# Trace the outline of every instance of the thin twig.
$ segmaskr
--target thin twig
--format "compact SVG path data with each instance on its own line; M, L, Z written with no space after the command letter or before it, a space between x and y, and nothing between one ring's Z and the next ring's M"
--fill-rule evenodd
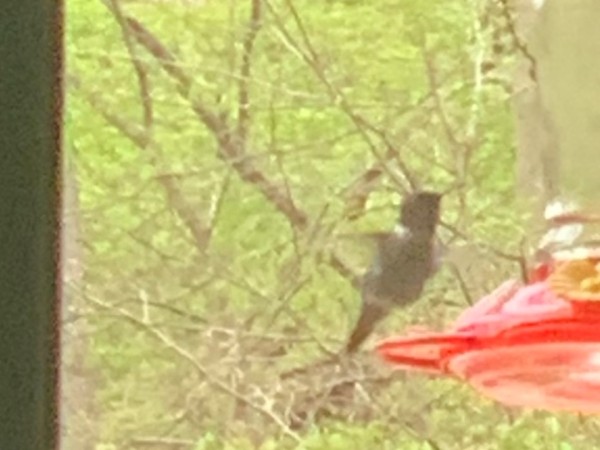
M268 200L276 206L278 210L284 214L294 227L303 230L308 226L309 216L293 202L279 186L275 184L261 171L256 167L251 156L247 154L246 148L240 146L240 142L235 131L230 128L223 117L213 113L199 100L190 98L189 94L192 84L190 76L184 72L171 52L159 41L157 37L138 21L132 18L126 18L135 33L136 39L160 62L166 72L178 82L178 92L191 103L192 108L202 122L213 134L217 140L219 153L236 171L242 180L257 187ZM334 252L330 256L330 264L339 274L351 281L354 286L358 286L358 276L345 262L341 256Z
M272 411L264 407L253 402L210 373L208 369L198 362L196 358L186 350L178 345L174 340L153 326L139 319L126 310L121 308L115 307L103 301L88 296L88 300L95 305L103 309L118 313L125 320L131 323L159 341L167 348L189 363L198 373L205 380L216 389L234 398L272 421L280 427L283 433L297 442L301 441L300 437L294 432L289 427L283 420Z
M268 0L264 0L271 14L276 19L275 21L284 43L310 67L326 89L331 101L335 104L339 105L340 108L352 122L363 139L367 144L371 153L372 153L392 180L394 180L399 186L403 186L402 180L398 179L396 173L389 168L387 163L385 155L381 153L369 135L363 124L367 120L359 116L350 105L343 93L333 85L324 72L318 60L318 55L311 42L300 17L295 7L291 1L287 0L286 3L301 34L305 46L307 50L305 52L302 48L286 28L282 19L275 9ZM414 174L409 171L404 171L401 167L403 177L413 188L416 183Z
M238 130L237 130L241 145L245 145L250 124L250 111L249 88L249 83L251 79L251 66L252 54L255 40L260 29L262 12L261 7L261 0L251 0L251 14L246 35L243 42L243 49L239 83L238 122Z

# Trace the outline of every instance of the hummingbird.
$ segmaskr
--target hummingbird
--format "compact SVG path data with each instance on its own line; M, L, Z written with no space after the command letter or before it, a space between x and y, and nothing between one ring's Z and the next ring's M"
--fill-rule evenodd
M407 306L419 298L427 280L439 270L441 250L436 240L435 232L440 219L440 206L442 194L430 191L418 191L409 194L404 198L400 206L400 214L397 226L392 232L374 234L377 244L377 251L373 262L363 278L361 291L362 307L358 320L346 345L346 352L353 353L372 332L377 324L383 319L396 307Z

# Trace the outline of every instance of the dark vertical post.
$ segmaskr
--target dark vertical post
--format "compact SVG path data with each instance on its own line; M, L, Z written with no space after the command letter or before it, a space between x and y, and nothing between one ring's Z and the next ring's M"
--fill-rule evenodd
M60 0L3 0L0 15L0 449L45 450L58 448L57 423L58 409L59 263L60 160L62 95L61 77L62 65L62 5Z

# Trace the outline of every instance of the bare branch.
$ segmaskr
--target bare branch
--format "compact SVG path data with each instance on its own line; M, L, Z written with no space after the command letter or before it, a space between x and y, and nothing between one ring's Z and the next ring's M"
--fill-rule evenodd
M302 39L307 49L305 52L302 48L286 28L282 19L275 9L268 0L264 0L274 18L279 30L287 45L310 67L321 82L325 87L330 98L333 103L338 105L354 125L359 133L367 144L371 152L391 179L395 181L399 186L403 186L402 180L398 179L397 174L388 167L386 155L381 153L375 144L364 126L366 119L358 114L351 106L343 93L333 85L326 75L319 62L318 55L311 42L299 15L291 0L287 0L286 2L294 20L301 33ZM413 174L402 163L399 167L404 178L413 190L418 185Z
M513 40L514 45L530 64L529 75L534 82L537 82L538 74L537 61L528 47L517 31L517 29L513 14L507 0L498 0L502 8L502 13L505 19L508 30Z
M242 179L247 182L258 187L265 197L269 200L297 227L304 228L308 222L308 216L296 206L291 198L287 196L281 188L270 181L263 172L258 169L240 141L235 130L231 129L223 117L212 112L199 100L190 98L189 94L192 83L191 79L176 62L175 58L169 50L159 41L157 37L139 22L132 18L128 18L138 40L161 64L165 70L178 82L177 88L180 95L190 102L193 110L202 122L213 134L217 140L219 156L232 165Z
M438 116L441 122L448 141L456 149L461 149L463 145L456 136L446 113L445 107L442 101L439 89L435 65L433 58L424 41L423 42L422 48L423 58L425 63L428 80L430 85L430 89L434 99Z
M141 61L136 54L133 41L131 37L131 31L120 6L120 0L108 0L111 5L107 5L115 17L122 31L123 39L128 52L130 60L134 68L138 80L138 84L140 91L140 98L143 111L143 122L146 134L146 142L150 141L153 124L153 106L148 74L146 69Z
M219 155L234 168L242 180L257 187L261 192L278 210L284 214L294 227L303 230L307 228L309 221L308 215L296 205L291 197L286 193L285 189L275 184L254 164L252 156L247 154L246 148L242 144L235 130L230 128L224 117L213 113L200 100L190 98L191 79L177 63L172 53L145 27L138 21L132 18L126 18L135 33L136 39L160 62L165 71L178 82L178 91L182 97L189 101L193 110L205 126L212 132L216 139ZM344 277L350 280L355 287L359 285L359 277L343 260L339 255L332 253L330 257L332 267Z
M250 114L249 85L251 73L251 62L254 43L261 26L261 0L251 0L252 4L251 10L251 14L246 35L244 39L243 46L242 63L240 72L239 87L238 122L238 134L241 145L245 145L250 123Z
M177 450L193 448L196 442L192 440L160 437L140 437L131 439L130 445L135 448L146 448L150 447L159 448L166 450Z
M474 303L473 298L470 292L465 280L456 264L450 263L449 266L450 269L454 275L458 283L460 289L466 301L467 305L472 306Z
M208 246L212 232L211 228L202 222L196 213L196 209L189 205L183 194L173 179L166 177L158 177L157 179L164 189L171 206L190 232L199 251L204 252ZM140 148L150 150L146 154L155 168L161 166L157 160L161 150L157 143L148 141L146 133L130 123L124 118L114 113L110 112L108 107L106 107L98 96L90 92L85 91L81 88L80 83L76 83L90 105L110 124L118 130L127 138Z
M269 409L253 402L216 377L205 367L190 353L179 345L171 338L155 327L136 317L127 310L117 307L98 299L88 296L88 300L93 304L103 309L119 314L121 318L141 329L154 338L161 342L165 348L169 349L193 367L201 377L216 389L234 398L241 403L249 407L267 418L279 426L284 434L288 436L297 442L300 442L300 437L288 427L282 419Z

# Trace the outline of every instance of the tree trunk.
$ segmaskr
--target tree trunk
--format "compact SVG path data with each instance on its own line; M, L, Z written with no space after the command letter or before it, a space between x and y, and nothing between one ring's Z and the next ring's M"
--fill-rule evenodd
M516 77L515 102L517 117L518 161L517 167L520 192L528 197L540 199L545 202L559 195L585 204L600 201L600 179L598 167L600 132L600 29L600 3L594 0L550 0L534 2L530 0L519 0L515 3L518 20L518 31L531 58L522 55L522 61Z

